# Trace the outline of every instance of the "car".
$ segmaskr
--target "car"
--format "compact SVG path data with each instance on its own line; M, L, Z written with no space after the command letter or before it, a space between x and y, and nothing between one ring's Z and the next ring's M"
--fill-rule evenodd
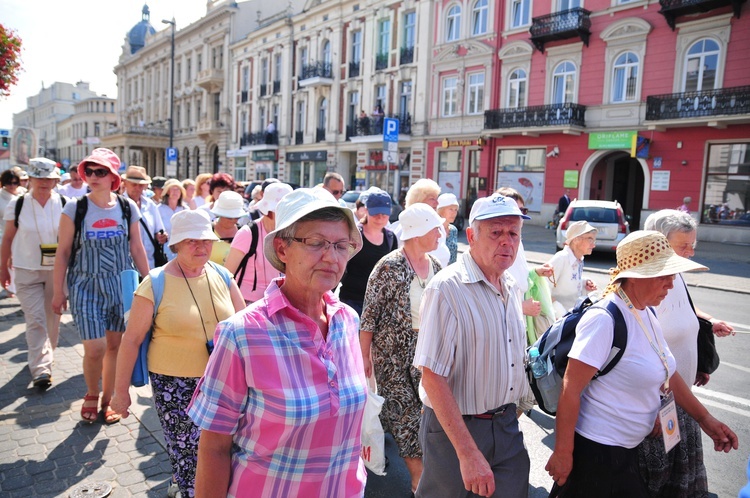
M558 250L562 249L564 245L568 226L574 222L584 220L588 222L598 230L595 251L615 252L617 246L622 239L630 233L630 227L621 206L617 201L577 200L572 201L558 224L556 232L556 245Z
M359 197L362 192L354 190L350 190L345 192L341 198L345 202L347 207L353 210L357 209L356 208L356 202L359 198Z

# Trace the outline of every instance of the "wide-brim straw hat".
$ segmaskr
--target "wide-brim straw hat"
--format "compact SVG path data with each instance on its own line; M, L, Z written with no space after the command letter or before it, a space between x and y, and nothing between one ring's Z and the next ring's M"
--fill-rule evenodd
M133 166L128 166L124 175L124 180L132 183L137 184L146 185L151 183L151 179L147 172L145 168L140 166L132 165Z
M277 205L275 210L276 222L275 229L267 234L264 239L264 254L273 267L282 272L286 272L285 263L279 259L274 247L273 242L278 232L290 226L304 217L316 211L327 208L333 208L341 210L346 216L349 224L349 239L355 246L355 250L348 255L350 260L362 247L362 238L360 232L355 223L353 212L348 208L340 205L330 192L320 187L314 188L300 188L284 196Z
M677 255L671 247L669 242L663 234L657 231L640 230L631 233L618 244L616 252L617 267L610 270L610 285L624 278L643 279L674 275L684 272L693 271L707 271L708 267Z
M182 199L184 201L186 197L186 192L182 184L179 180L173 178L166 181L163 186L163 192L162 197L166 198L170 189L174 186L178 187L181 193Z

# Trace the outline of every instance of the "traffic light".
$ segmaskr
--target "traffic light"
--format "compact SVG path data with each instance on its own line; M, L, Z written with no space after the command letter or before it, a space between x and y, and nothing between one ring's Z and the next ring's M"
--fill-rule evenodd
M6 136L2 136L1 138L0 136L0 149L1 149L5 150L10 148L10 137Z

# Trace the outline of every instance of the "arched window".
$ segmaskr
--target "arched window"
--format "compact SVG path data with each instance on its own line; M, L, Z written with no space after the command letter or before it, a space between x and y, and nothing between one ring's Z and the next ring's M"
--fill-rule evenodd
M472 35L475 36L483 34L487 32L488 18L488 0L477 0L474 4L472 15Z
M454 4L448 11L446 19L446 40L447 42L458 40L460 36L461 12L460 6Z
M718 43L710 39L706 38L698 41L691 46L687 53L683 83L683 91L687 92L698 91L712 90L716 88L716 72L717 72L720 50Z
M509 108L518 108L527 106L526 104L527 73L522 69L517 69L512 72L508 79L508 83L506 107Z
M613 66L612 89L612 102L634 102L636 98L636 90L638 75L639 60L636 54L630 52L626 52L617 57Z
M331 50L330 43L327 39L323 44L322 53L322 58L323 62L327 64L331 64Z
M557 104L570 103L574 101L575 93L575 86L577 73L575 65L569 61L563 61L555 69L553 73L552 95L551 104Z

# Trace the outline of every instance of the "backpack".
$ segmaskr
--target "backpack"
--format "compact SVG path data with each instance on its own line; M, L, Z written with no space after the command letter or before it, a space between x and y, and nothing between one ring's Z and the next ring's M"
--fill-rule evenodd
M14 223L15 228L18 228L19 224L18 222L22 209L24 202L25 197L30 194L25 194L17 198L14 213L15 218ZM60 194L60 198L62 207L66 205L67 201L66 197Z
M250 227L252 238L250 248L241 261L235 273L237 276L236 281L238 286L241 286L249 259L257 253L257 248L259 236L259 230L256 222L251 222ZM255 291L257 287L257 268L254 274L253 291Z
M540 408L549 415L555 415L562 386L562 382L568 362L568 356L576 335L576 327L585 313L592 308L592 301L587 298L578 303L571 310L558 320L537 340L535 344L527 349L526 358L526 371L530 386ZM627 343L627 329L624 317L616 304L610 301L606 306L596 308L605 310L612 317L614 325L613 343L609 357L603 366L594 376L592 380L611 371L623 356ZM528 359L528 351L535 346L539 351L539 357L547 366L545 374L538 378L533 375Z
M77 201L74 222L75 231L74 232L73 243L69 263L69 268L73 267L77 251L81 249L81 232L83 223L88 207L88 197L85 195L78 198ZM117 194L117 200L120 206L123 216L123 220L126 221L125 226L128 242L130 238L131 209L128 200L121 195Z

